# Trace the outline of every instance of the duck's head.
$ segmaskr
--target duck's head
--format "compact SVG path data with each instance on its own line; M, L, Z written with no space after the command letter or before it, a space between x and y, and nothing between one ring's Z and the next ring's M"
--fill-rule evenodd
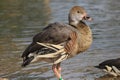
M80 21L86 20L91 21L92 19L92 18L88 16L84 8L80 6L76 6L72 7L69 13L69 24L73 25L77 25Z

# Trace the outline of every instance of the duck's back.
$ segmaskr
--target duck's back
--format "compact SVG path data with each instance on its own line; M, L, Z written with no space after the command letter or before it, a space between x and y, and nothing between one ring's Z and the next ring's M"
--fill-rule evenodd
M44 43L56 44L60 44L63 43L63 45L67 42L68 42L70 38L70 34L74 31L76 31L76 29L71 26L67 24L64 24L56 22L51 24L50 24L45 28L42 30L43 31L37 34L33 37L33 42L28 46L24 52L23 51L22 57L26 57L31 53L38 51L40 51L42 47L42 45L41 47L38 43L37 45L37 42Z
M44 27L43 31L34 36L33 41L34 42L48 43L55 44L59 44L68 40L69 38L70 33L74 30L70 25L66 24L59 23L55 22L57 23L53 23L49 25L45 28Z

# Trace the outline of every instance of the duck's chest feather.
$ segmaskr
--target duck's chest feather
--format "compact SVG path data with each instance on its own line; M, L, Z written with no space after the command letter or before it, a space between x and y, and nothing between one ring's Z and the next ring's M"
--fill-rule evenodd
M88 28L90 27L87 27L88 31L82 32L81 30L81 34L78 35L81 37L78 37L79 42L78 40L78 42L79 50L77 51L82 52L89 48L92 43L92 34L90 29Z
M92 43L92 33L89 27L89 25L88 27L85 23L81 22L83 23L79 23L76 28L77 28L78 32L77 30L77 38L76 45L75 49L74 49L72 54L76 55L73 53L80 54L78 53L83 52L89 48Z

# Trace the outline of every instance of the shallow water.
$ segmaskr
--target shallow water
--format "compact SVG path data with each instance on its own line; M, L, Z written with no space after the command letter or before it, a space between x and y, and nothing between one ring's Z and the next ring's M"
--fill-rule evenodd
M90 27L91 27L93 34L94 40L92 45L90 49L82 54L80 54L75 57L70 59L63 62L62 63L62 70L63 68L62 74L65 80L111 80L111 77L104 77L105 73L98 69L94 68L94 66L105 60L113 58L117 58L120 57L120 1L118 0L1 0L0 5L0 77L5 77L10 79L11 80L56 80L53 73L51 69L51 64L43 63L45 62L36 63L32 64L25 68L20 67L22 60L20 57L22 53L27 46L32 41L32 37L37 33L40 32L43 27L52 22L58 21L61 22L67 23L68 12L71 7L75 5L79 5L85 7L85 8L90 16L94 18L94 22L87 22ZM112 78L112 80L119 80L119 77L118 79L116 78Z

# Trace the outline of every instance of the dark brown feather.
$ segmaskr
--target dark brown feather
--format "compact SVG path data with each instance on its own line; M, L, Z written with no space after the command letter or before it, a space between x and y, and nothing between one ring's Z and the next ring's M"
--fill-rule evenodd
M70 54L73 50L74 49L76 44L78 43L76 43L77 37L77 36L76 32L73 31L70 35L70 40L66 43L65 47L65 51Z

